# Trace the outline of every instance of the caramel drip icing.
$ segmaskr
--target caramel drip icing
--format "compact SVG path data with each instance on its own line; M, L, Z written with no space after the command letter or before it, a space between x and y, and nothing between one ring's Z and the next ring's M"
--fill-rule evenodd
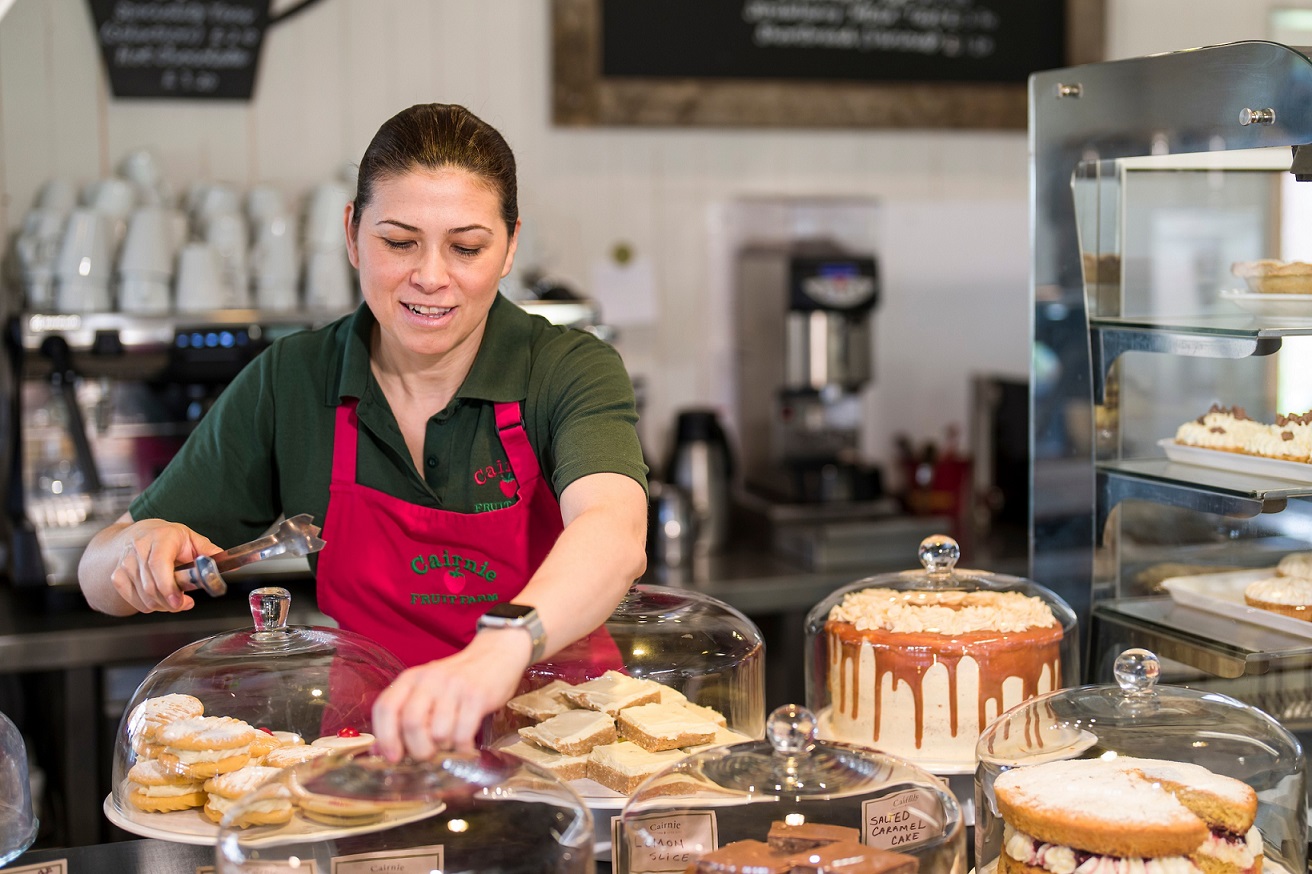
M1061 626L1032 628L1019 632L974 632L952 635L929 632L891 632L880 629L859 630L850 623L831 620L825 623L829 638L831 669L852 666L851 683L840 673L840 696L833 706L855 720L859 706L859 659L863 645L875 649L874 705L875 715L872 743L879 743L883 678L892 675L892 690L906 682L914 701L915 741L918 749L922 746L924 726L923 678L930 668L941 663L948 671L950 729L955 738L959 723L957 674L961 658L970 657L977 663L979 677L978 726L986 726L989 702L993 702L997 713L1003 710L1003 682L1015 676L1022 681L1022 701L1039 695L1039 682L1046 667L1055 687L1060 671L1060 644L1063 634Z

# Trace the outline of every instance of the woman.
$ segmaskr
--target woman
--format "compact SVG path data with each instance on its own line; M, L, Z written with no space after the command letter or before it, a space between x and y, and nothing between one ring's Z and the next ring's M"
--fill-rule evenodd
M94 537L79 566L79 582L91 607L110 614L188 610L195 602L174 583L174 566L258 536L279 517L308 512L322 522L326 547L313 558L319 606L345 628L371 636L411 666L376 700L372 726L383 755L428 758L441 749L471 747L482 718L508 701L527 665L600 627L645 565L646 485L631 383L615 350L586 333L553 326L499 296L498 283L512 268L520 225L513 154L499 133L460 106L435 104L411 107L383 124L360 163L357 194L343 216L350 261L358 269L364 303L355 313L321 329L283 337L254 360L225 391L171 464L116 523ZM509 618L483 617L493 605Z

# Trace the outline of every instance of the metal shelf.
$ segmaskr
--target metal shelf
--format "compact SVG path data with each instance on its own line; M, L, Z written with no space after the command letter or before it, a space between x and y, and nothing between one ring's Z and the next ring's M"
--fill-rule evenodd
M1105 398L1105 378L1113 362L1125 352L1148 352L1193 357L1236 359L1273 354L1280 349L1284 337L1312 335L1312 317L1304 322L1276 326L1255 324L1251 317L1242 315L1201 315L1182 317L1099 317L1090 319L1090 343L1095 403L1102 403Z
M1178 604L1170 598L1160 596L1101 601L1092 607L1094 653L1118 650L1109 639L1115 636L1117 646L1125 643L1150 649L1156 653L1218 677L1234 678L1277 670L1305 669L1312 665L1312 638L1292 634L1277 628L1229 618ZM1099 637L1109 638L1099 646Z
M1312 485L1273 477L1262 477L1159 459L1127 459L1097 463L1095 468L1099 498L1097 531L1102 532L1110 510L1122 501L1136 499L1211 513L1245 518L1283 510L1290 498L1312 497Z

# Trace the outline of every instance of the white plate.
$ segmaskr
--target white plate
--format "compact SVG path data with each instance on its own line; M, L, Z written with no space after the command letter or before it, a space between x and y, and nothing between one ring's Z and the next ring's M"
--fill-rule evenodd
M1177 603L1307 638L1312 639L1312 623L1247 605L1242 594L1249 583L1276 576L1275 568L1258 569L1170 578L1161 583Z
M1312 484L1312 464L1307 463L1267 458L1260 456L1210 449L1177 443L1172 438L1163 438L1156 443L1171 461L1224 470L1229 472L1242 473L1292 480L1296 482Z
M207 818L199 808L165 813L149 813L132 808L120 809L110 793L102 804L106 817L117 827L142 837L194 845L215 846L220 827ZM421 820L439 814L445 805L439 805L417 811L387 811L382 820L365 825L348 827L322 825L294 815L287 824L276 827L265 826L249 832L248 847L299 841L320 841L370 833Z
M1300 321L1312 320L1312 294L1262 294L1239 290L1224 290L1220 292L1220 299L1233 303L1248 312L1266 319Z

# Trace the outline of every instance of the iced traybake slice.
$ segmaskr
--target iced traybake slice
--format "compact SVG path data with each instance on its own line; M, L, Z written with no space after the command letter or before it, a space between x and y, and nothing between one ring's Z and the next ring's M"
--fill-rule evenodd
M550 718L538 724L521 728L518 732L521 738L566 755L579 755L587 753L598 745L612 743L616 740L615 720L606 713L589 710L571 710Z
M622 709L618 716L619 731L625 739L633 742L650 752L657 752L713 742L719 725L701 716L684 704L670 704L652 703ZM700 708L711 712L710 708Z
M572 683L557 679L539 689L528 692L510 699L506 706L512 711L539 722L576 707L564 697L565 690L572 689Z
M562 691L565 698L577 707L604 712L614 717L622 708L657 702L660 698L662 686L654 681L635 678L611 670L598 677Z
M626 795L632 794L642 782L667 767L683 759L686 755L681 751L676 750L657 752L649 752L628 740L595 747L589 755L587 774L588 778L616 792Z

